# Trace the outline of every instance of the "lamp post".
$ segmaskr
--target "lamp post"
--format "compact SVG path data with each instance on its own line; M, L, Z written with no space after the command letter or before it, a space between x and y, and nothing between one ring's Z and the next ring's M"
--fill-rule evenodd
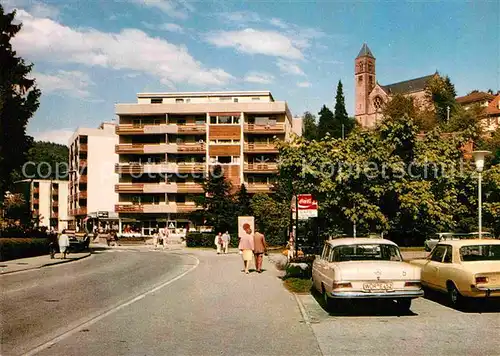
M492 153L489 151L473 151L472 154L475 162L476 168L477 173L478 171L478 227L479 239L483 238L482 237L482 173L484 166L485 157Z

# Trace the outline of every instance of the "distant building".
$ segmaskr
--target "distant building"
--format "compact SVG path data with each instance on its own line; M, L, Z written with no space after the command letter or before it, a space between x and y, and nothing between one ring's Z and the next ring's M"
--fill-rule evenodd
M87 216L97 215L97 212L107 212L108 217L113 215L115 206L118 202L118 195L115 191L115 186L118 182L118 176L115 172L115 166L118 162L118 156L115 152L115 146L118 142L118 136L115 132L116 125L112 123L103 123L97 128L78 128L69 141L69 162L70 172L69 195L69 215L73 218L74 222L80 226Z
M292 132L297 135L300 136L302 136L303 126L303 117L299 116L297 116L292 119Z
M427 105L427 100L425 94L425 89L429 80L438 75L437 73L388 85L383 85L379 84L376 78L376 59L366 44L363 45L355 60L355 117L359 124L364 127L374 127L376 122L382 117L382 111L383 105L389 101L393 95L399 94L414 97L418 105Z
M467 95L455 98L457 102L461 105L467 110L474 105L478 105L484 108L484 116L482 119L482 126L483 130L487 133L491 133L499 129L500 125L500 92L496 95L491 94L486 92L477 91L473 91Z
M61 180L27 179L16 183L15 191L23 194L24 198L28 204L31 218L38 219L38 226L50 228L51 227L58 231L67 228L69 219L68 212L68 192L69 182Z

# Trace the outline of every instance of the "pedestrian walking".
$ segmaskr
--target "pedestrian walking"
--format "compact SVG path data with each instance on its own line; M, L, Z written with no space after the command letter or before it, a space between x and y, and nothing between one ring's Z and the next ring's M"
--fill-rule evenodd
M230 241L230 236L227 230L222 236L223 246L223 250L224 254L227 254L228 252Z
M238 247L241 252L244 264L244 271L247 275L249 272L249 268L250 262L253 258L254 242L253 232L249 224L245 223L243 226L244 231L240 237L239 235L239 243Z
M222 245L223 245L222 234L220 231L216 236L214 242L216 246L217 250L217 254L219 254L221 253Z
M166 249L167 247L168 240L170 236L170 230L166 227L164 228L163 239L163 249Z
M153 232L153 243L154 249L156 249L158 245L158 241L159 237L158 230L154 229Z
M64 259L66 258L67 250L70 244L69 243L69 238L67 234L66 235L66 230L64 229L59 237L58 241L59 249L60 253L62 253L62 259Z
M287 260L289 261L294 258L295 254L295 246L293 237L290 237L290 238L287 245L288 251L287 256Z
M264 235L260 232L256 231L254 235L254 249L255 263L256 271L261 274L262 270L263 256L267 251L267 246Z

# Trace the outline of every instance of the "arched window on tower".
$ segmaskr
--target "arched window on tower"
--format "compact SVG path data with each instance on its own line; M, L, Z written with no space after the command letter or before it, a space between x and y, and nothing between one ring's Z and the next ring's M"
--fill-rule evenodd
M376 111L380 111L384 103L381 97L380 96L376 96L374 99L374 106Z

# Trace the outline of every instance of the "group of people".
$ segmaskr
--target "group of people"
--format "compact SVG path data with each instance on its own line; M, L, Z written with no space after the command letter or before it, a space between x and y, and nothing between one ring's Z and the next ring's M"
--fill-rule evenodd
M238 247L242 256L244 264L244 270L245 274L249 274L249 266L251 261L255 258L255 268L258 273L262 272L263 255L267 253L267 246L264 235L257 231L253 234L249 224L244 224L243 228L245 232L240 238L239 245Z
M153 243L155 250L161 242L162 245L164 250L165 249L167 248L168 240L170 236L170 231L166 226L165 228L155 229L154 233L153 234Z
M217 250L217 254L221 254L222 253L227 254L229 249L230 241L230 235L227 230L223 235L220 231L216 236L214 242L216 246Z

